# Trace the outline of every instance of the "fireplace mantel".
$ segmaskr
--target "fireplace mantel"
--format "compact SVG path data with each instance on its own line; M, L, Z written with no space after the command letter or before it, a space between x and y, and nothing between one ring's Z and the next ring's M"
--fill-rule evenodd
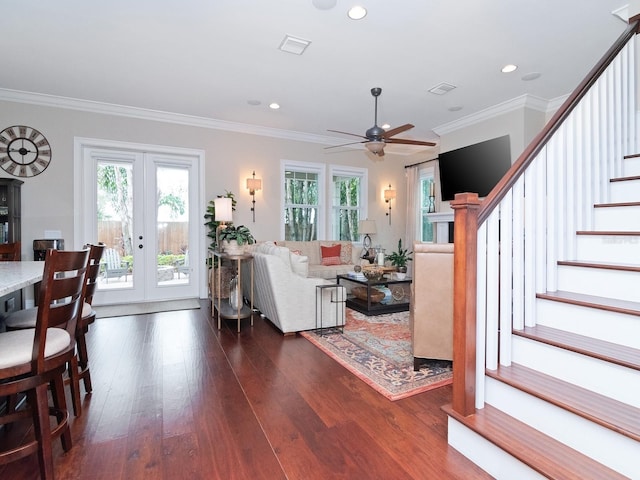
M429 213L425 214L431 223L435 225L435 243L449 243L449 224L454 221L454 211L448 212Z

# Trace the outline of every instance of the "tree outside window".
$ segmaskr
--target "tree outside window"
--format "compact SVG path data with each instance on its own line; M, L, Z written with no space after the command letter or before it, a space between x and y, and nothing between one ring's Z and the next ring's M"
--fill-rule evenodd
M350 169L332 168L332 184L333 188L332 197L332 217L331 222L332 228L331 239L336 240L359 241L358 220L365 218L365 212L363 212L363 208L366 203L363 198L363 192L366 192L366 170L362 169Z
M284 177L284 240L306 241L317 240L318 236L319 202L319 197L318 193L320 176L318 172L306 170L302 167L294 167L286 166Z

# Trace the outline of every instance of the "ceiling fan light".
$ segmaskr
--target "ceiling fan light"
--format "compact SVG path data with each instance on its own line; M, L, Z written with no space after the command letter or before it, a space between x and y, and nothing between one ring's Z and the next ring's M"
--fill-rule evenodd
M385 144L385 142L381 141L370 141L366 143L365 144L366 148L370 151L375 154L379 154L384 148Z

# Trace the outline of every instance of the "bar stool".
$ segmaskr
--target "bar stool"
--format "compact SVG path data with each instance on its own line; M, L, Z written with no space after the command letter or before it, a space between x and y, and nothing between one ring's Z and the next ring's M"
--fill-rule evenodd
M88 355L86 344L86 336L90 324L94 323L96 314L91 305L96 288L100 267L100 261L105 248L103 243L95 245L85 245L85 248L89 248L89 258L87 268L85 292L82 307L82 317L77 321L75 337L77 352L78 367L75 372L70 370L69 375L69 380L72 396L74 415L79 416L83 412L80 400L80 380L82 379L87 393L92 392ZM38 311L37 307L16 311L6 317L5 324L7 331L19 330L29 328L34 328Z
M21 261L21 242L16 242L14 243L10 243L0 244L0 261Z
M48 480L54 478L52 445L52 439L60 437L63 449L67 451L73 446L68 421L69 416L65 400L63 375L69 363L77 369L77 360L75 354L75 329L81 310L89 250L77 251L60 251L51 249L46 254L43 277L39 293L39 303L35 328L0 333L0 395L13 396L24 392L28 396L26 409L10 410L0 417L0 425L10 424L25 418L32 418L35 440L23 439L24 443L0 452L0 464L9 463L37 452L41 479ZM48 405L48 385L52 388L53 408ZM50 414L56 417L54 428L50 425Z

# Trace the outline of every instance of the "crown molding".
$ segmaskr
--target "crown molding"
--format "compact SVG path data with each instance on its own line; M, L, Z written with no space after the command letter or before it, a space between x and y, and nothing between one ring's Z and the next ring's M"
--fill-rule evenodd
M139 119L190 126L277 138L281 139L321 144L326 145L336 143L336 138L325 136L227 121L210 118L193 116L100 102L79 99L0 88L0 100L41 106L52 107Z
M528 108L542 112L547 114L549 102L539 97L526 94L501 103L451 122L442 125L434 128L433 131L440 136L488 120L497 116L501 115L524 108Z

